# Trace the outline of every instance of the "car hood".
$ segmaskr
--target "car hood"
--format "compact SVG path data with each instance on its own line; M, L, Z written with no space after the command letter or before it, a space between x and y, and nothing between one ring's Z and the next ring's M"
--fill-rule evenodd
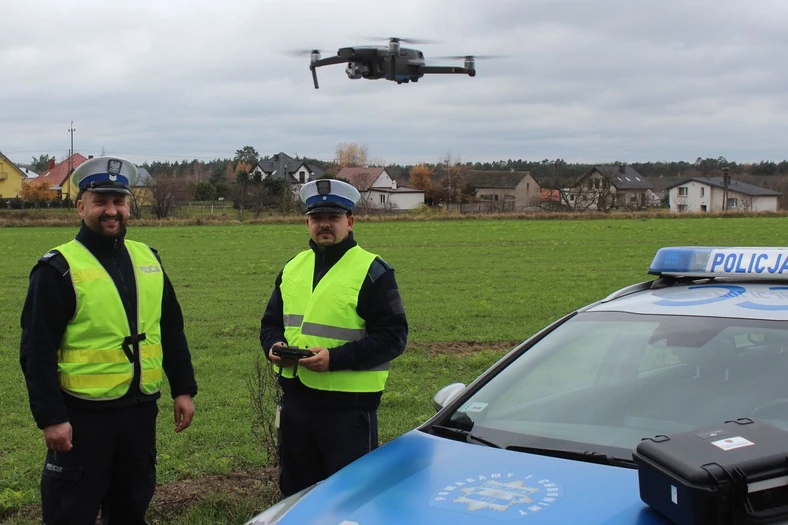
M314 487L282 517L278 524L375 525L415 523L488 524L503 522L528 523L534 525L563 525L571 523L618 525L663 525L669 523L645 505L639 497L637 470L503 450L433 436L417 430L413 430L370 453Z

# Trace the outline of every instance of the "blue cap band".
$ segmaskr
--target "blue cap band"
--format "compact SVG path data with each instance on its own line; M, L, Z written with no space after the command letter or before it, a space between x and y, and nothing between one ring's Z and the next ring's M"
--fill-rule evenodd
M323 204L338 204L352 211L354 207L353 201L334 194L329 194L327 195L317 195L309 197L306 201L307 208L311 208Z
M110 173L97 173L86 177L80 181L79 186L82 189L89 187L93 183L106 183L110 183L119 185L128 186L128 178L121 175L116 175L116 180L109 180Z

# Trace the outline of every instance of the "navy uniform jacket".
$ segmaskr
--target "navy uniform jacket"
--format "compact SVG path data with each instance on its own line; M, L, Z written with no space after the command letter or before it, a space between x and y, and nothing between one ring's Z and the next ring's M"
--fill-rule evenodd
M366 322L366 337L358 341L353 341L331 349L329 370L356 370L370 368L394 359L404 351L407 341L408 325L393 268L378 257L372 264L359 293L357 312ZM320 391L304 386L297 377L290 379L279 377L285 396L310 404L313 407L334 407L351 406L355 408L375 408L379 406L382 393L353 393ZM283 304L280 288L282 271L276 277L274 289L261 320L260 343L266 357L270 348L277 342L284 342ZM325 273L351 248L357 244L351 231L346 239L339 243L326 248L322 253L311 239L309 244L316 255L313 289Z
M68 407L87 409L115 408L158 399L161 393L146 395L139 391L139 363L135 363L135 375L129 391L121 399L106 401L94 401L77 398L61 391L57 371L57 350L67 323L75 315L76 299L66 260L60 253L41 258L31 271L28 291L21 317L22 333L20 351L20 362L27 386L31 411L39 428L68 421ZM172 397L184 394L197 395L197 388L189 349L183 329L184 325L181 309L170 281L165 272L165 287L163 297L161 325L163 353L163 367L170 385ZM136 333L136 318L128 313L137 311L137 295L132 264L122 238L118 240L102 236L85 226L84 221L75 238L93 253L115 282L125 306L130 325Z

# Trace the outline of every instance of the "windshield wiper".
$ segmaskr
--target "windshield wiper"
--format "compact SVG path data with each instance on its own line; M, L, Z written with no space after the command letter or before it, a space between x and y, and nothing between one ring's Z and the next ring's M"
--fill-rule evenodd
M593 463L618 466L636 468L636 464L633 460L609 455L603 453L592 451L582 451L562 449L555 449L533 446L528 446L512 445L504 448L507 450L534 454Z
M502 448L501 446L492 442L474 435L470 431L462 429L455 428L439 425L434 425L430 429L437 430L446 437L462 437L465 442L475 442L493 448Z
M437 434L454 439L460 437L462 441L478 443L493 448L501 448L511 451L529 453L553 457L609 465L636 468L636 463L632 460L609 455L594 451L581 451L566 449L555 449L533 446L512 445L504 447L473 434L468 430L439 425L435 425L430 428Z

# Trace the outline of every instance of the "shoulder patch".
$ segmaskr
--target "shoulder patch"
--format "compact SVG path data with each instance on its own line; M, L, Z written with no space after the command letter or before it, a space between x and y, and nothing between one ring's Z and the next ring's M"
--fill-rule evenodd
M62 275L68 274L69 266L64 256L58 250L50 250L39 259L37 264L45 264L54 267Z
M389 270L393 270L392 266L378 256L373 262L369 268L368 275L373 282L374 282Z

